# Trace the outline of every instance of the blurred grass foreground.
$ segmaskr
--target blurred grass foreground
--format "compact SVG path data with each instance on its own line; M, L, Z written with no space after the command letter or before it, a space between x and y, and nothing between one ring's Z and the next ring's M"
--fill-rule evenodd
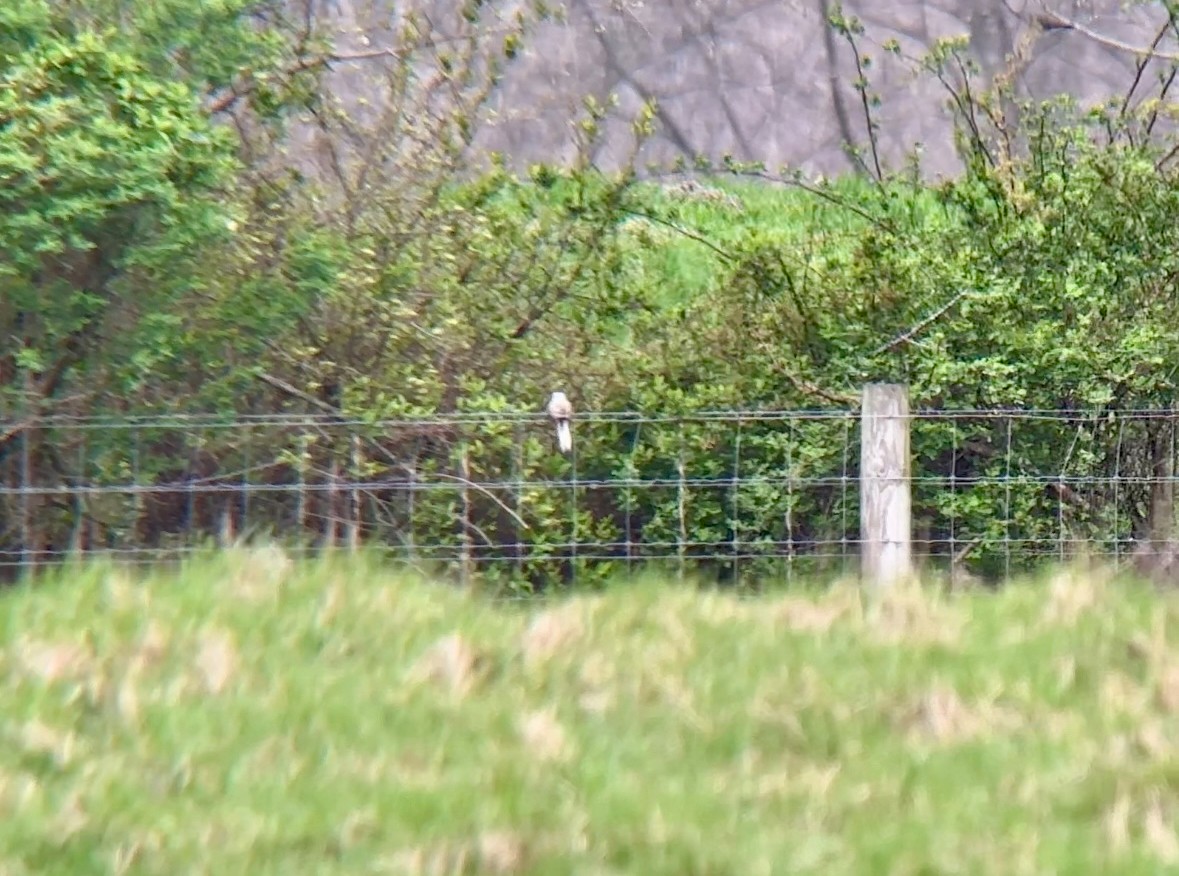
M651 580L547 599L500 601L384 570L372 557L297 563L274 547L212 553L172 572L138 573L93 563L3 593L3 742L0 746L0 873L210 873L573 874L1154 873L1179 871L1179 657L1175 597L1130 582L1067 570L995 593L906 588L875 599L850 585L739 596Z

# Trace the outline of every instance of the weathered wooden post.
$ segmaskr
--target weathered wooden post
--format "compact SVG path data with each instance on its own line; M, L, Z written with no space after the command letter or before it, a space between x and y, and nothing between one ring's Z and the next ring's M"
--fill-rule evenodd
M860 488L861 494L861 569L863 582L878 587L888 586L911 575L911 483L909 399L907 386L890 384L869 384L864 387L862 404Z

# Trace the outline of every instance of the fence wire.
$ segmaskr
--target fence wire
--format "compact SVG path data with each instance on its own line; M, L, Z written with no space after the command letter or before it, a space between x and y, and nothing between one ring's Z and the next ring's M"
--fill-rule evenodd
M217 541L265 537L307 552L371 546L422 570L487 575L543 586L652 567L722 580L848 574L859 568L859 410L715 411L652 415L629 412L578 413L571 456L558 453L550 420L536 413L474 412L376 421L295 414L253 416L61 417L0 421L0 574L13 575L82 554L103 554L129 563L176 559ZM1122 563L1169 543L1174 526L1177 412L1172 410L997 410L916 411L911 414L913 546L919 565L999 579L1083 553Z

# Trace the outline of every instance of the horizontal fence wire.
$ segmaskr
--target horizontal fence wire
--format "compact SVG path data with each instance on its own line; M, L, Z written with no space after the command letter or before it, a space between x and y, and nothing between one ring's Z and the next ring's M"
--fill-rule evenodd
M571 455L559 453L551 420L535 412L468 412L372 419L300 414L31 417L0 420L0 574L10 577L87 553L133 563L169 562L221 541L268 538L305 554L367 546L429 573L489 576L533 586L588 581L645 567L732 582L777 577L838 576L857 572L860 547L860 410L852 409L709 411L651 414L621 411L578 412ZM1160 554L1174 528L1177 411L1169 410L914 410L910 415L913 548L921 568L997 580L1081 555L1107 558L1117 565Z

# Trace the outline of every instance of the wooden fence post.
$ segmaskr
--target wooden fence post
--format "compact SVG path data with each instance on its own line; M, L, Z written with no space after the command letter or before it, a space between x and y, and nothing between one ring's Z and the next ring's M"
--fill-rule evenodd
M861 569L864 582L877 587L888 586L911 574L911 482L909 399L907 386L890 384L869 384L864 387L861 417Z

